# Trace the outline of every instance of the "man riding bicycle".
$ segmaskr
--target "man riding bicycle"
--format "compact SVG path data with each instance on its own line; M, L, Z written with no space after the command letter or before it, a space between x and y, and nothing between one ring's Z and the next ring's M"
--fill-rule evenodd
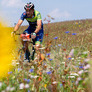
M16 32L19 28L22 23L23 23L23 22L25 18L28 22L29 24L28 28L22 33L31 34L32 34L31 37L33 40L33 46L34 44L36 46L36 50L38 50L43 40L43 33L44 35L43 30L43 25L41 16L40 12L39 12L34 9L34 4L30 2L26 4L25 3L24 10L25 8L25 12L23 12L17 24L15 25L13 33L16 34ZM26 59L30 60L29 59L29 57L30 53L28 48L27 46L26 55ZM34 52L33 55L34 57ZM33 60L33 57L32 58Z

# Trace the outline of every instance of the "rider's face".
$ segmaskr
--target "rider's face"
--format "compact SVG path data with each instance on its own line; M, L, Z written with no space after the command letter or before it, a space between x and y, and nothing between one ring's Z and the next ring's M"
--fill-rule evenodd
M27 16L30 17L33 15L34 10L32 9L28 9L27 11L26 9Z

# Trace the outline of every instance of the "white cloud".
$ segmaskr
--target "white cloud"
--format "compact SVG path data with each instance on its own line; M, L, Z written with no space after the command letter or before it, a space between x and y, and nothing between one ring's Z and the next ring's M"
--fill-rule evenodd
M49 15L55 18L59 18L57 19L63 18L67 18L71 17L71 14L70 13L66 11L62 12L58 9L54 9L53 11L49 13Z
M23 6L25 3L21 0L2 0L1 3L2 6L4 6L4 5L8 7L17 7L15 8L23 7Z

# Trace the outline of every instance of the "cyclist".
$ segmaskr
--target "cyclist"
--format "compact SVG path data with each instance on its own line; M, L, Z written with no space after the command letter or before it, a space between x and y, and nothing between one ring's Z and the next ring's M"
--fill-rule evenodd
M23 12L19 20L18 19L18 23L15 25L14 29L13 34L16 34L16 32L19 28L22 23L23 23L23 22L25 18L28 22L29 24L28 28L22 33L31 34L32 34L31 37L32 39L33 37L33 45L37 46L36 47L36 49L37 51L39 47L40 47L43 40L43 33L44 35L43 29L43 25L41 16L40 12L34 9L34 4L31 2L28 3L24 5L26 6L24 6L25 12ZM29 57L30 53L28 48L27 46L26 55L26 59L30 60L29 59ZM36 52L33 52L33 56L32 59L34 59L34 53Z

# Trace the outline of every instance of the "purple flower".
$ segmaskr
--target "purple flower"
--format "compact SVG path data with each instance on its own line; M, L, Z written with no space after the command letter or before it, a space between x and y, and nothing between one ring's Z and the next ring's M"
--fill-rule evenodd
M64 85L60 84L60 88L61 87Z
M20 69L22 68L18 68L18 71L22 70Z
M30 79L25 79L23 80L29 83L30 81Z
M56 37L53 39L57 39L59 37Z
M27 91L30 92L30 90Z
M46 53L47 56L51 54L50 53Z
M71 57L67 58L70 60L71 60Z
M67 33L69 33L69 31L64 32Z
M9 74L13 73L11 72L13 71L9 72L7 73Z
M54 59L49 59L51 61Z
M83 69L83 66L80 66L78 67Z
M30 81L30 79L27 79L28 84Z
M33 72L35 70L31 69L30 68L29 72Z
M50 70L49 72L47 72L48 75L52 73Z
M78 33L72 33L72 35L76 35Z
M58 44L59 48L61 45L62 44Z

